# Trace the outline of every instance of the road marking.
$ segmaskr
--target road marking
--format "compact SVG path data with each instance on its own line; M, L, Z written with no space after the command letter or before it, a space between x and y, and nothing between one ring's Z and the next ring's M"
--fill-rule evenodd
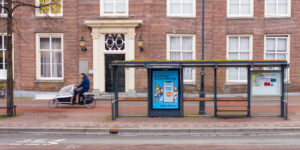
M67 139L57 139L53 140L47 139L23 139L25 140L17 141L16 141L12 143L9 144L12 145L27 145L32 146L45 145L43 146L48 145L57 145L62 142L66 140Z

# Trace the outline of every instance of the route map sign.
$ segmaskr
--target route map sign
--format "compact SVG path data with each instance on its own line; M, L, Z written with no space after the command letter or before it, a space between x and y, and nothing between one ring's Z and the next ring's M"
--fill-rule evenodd
M254 96L280 96L281 94L281 73L278 71L252 71L251 77L252 87L251 92L253 97Z

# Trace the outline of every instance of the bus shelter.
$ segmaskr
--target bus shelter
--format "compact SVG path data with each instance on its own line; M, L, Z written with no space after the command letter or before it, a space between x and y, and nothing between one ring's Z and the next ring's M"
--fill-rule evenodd
M211 99L214 103L214 117L218 117L218 111L222 111L218 107L218 101L221 101L218 97L217 85L218 81L217 72L218 68L226 68L230 67L239 68L247 68L247 96L245 99L247 102L247 116L251 117L251 98L253 95L260 96L280 96L280 117L287 119L288 117L288 102L285 96L286 89L285 86L285 72L289 65L286 61L146 61L114 61L110 66L113 73L113 84L114 98L112 101L112 120L115 120L119 115L119 100L120 102L118 87L118 70L121 68L143 68L147 69L148 95L146 99L128 98L127 101L142 100L148 101L148 116L165 117L184 116L183 102L192 98L184 98L183 68L213 68L214 74L213 98ZM202 101L209 100L209 98L198 98L197 100ZM268 70L265 68L276 68L276 70ZM233 100L231 99L222 99L225 100Z

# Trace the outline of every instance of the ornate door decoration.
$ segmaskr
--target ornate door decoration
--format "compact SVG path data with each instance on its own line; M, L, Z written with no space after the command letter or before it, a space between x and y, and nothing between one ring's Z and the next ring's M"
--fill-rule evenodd
M105 50L108 51L124 51L125 49L125 35L123 34L106 34L105 37Z

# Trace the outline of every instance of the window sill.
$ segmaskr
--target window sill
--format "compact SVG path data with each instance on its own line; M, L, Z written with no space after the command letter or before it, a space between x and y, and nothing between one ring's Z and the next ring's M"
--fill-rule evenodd
M35 18L38 19L63 19L63 16L42 16L36 15Z
M193 19L197 17L195 16L181 16L177 15L171 16L173 15L167 15L167 18L174 19Z
M39 79L35 80L35 83L62 83L65 81L63 80L50 80L44 79L46 80L42 79Z
M101 18L99 19L110 19L108 18L116 19L120 18L121 19L126 19L130 17L128 15L126 16L110 15L104 15L99 17Z
M274 19L290 19L293 17L289 16L265 16L264 18L265 20Z
M184 81L183 84L186 85L196 85L196 82L194 81Z
M227 20L240 20L238 19L247 20L254 20L254 17L252 16L248 16L242 17L244 16L240 16L232 17L234 16L229 16L228 15Z
M247 82L233 82L227 81L225 84L225 85L230 86L236 86L243 85L247 85Z

